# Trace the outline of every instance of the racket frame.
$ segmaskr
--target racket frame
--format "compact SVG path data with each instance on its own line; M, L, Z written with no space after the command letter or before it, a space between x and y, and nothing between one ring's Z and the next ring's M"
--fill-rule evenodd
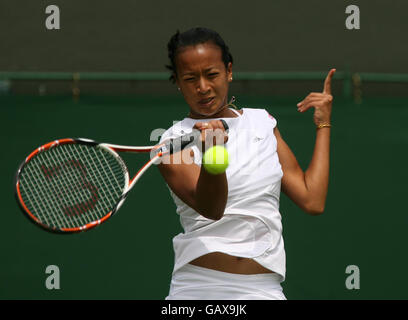
M123 204L129 192L149 167L159 159L163 154L161 151L156 153L153 158L148 161L135 175L132 179L130 179L128 169L124 161L116 151L126 152L141 153L151 152L154 148L159 148L162 146L148 146L138 147L118 145L103 143L99 143L93 140L82 138L66 138L52 141L37 148L27 156L25 160L19 165L15 178L15 197L20 208L29 221L42 228L53 233L63 234L76 233L91 229L102 223L115 214ZM116 158L124 170L123 169L125 179L124 188L121 196L115 205L112 210L99 219L78 227L68 228L53 228L41 222L26 206L21 195L20 186L20 177L25 166L30 162L32 158L40 153L63 144L79 144L102 148L108 152Z

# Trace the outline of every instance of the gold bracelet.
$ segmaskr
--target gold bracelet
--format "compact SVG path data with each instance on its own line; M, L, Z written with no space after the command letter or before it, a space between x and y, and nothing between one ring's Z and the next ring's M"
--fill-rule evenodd
M318 129L326 127L331 127L331 124L319 124L317 127Z

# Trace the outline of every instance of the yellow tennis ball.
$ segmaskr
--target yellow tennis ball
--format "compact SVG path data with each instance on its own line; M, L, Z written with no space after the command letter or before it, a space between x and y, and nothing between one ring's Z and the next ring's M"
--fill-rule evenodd
M214 174L220 174L224 172L227 168L229 164L228 157L228 152L225 147L217 145L208 149L204 154L203 158L202 163L207 172Z

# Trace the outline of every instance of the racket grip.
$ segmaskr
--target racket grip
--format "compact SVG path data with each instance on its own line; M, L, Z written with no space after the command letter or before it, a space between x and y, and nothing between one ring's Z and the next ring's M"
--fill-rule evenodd
M198 139L200 135L200 131L193 129L193 132L190 133L174 139L170 139L168 147L170 151L170 154L183 150L184 148L193 143Z
M222 123L226 132L230 131L229 130L229 127L225 120L221 119L220 120Z

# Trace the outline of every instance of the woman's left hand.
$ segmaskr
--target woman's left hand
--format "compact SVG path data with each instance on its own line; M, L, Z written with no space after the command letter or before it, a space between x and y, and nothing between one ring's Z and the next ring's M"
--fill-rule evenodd
M324 88L322 93L313 92L308 95L305 99L297 104L298 111L302 113L306 111L310 108L315 108L314 117L314 121L316 126L326 124L330 124L332 105L333 97L331 94L331 81L336 69L331 69L328 74L325 80L324 84Z

